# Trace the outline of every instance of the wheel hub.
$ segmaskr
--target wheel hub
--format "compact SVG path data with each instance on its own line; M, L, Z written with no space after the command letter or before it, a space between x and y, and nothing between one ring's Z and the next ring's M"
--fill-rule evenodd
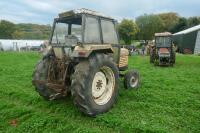
M92 95L94 100L96 104L100 105L104 105L105 104L109 101L112 96L114 90L115 84L114 74L111 68L110 68L106 66L105 66L101 68L100 71L95 74L92 85Z
M92 88L93 88L92 92L93 96L95 99L98 98L103 94L106 89L106 78L104 74L104 73L101 72L97 72L94 77L93 81L93 85Z
M133 75L130 79L130 84L132 88L133 86L133 88L137 85L138 81L139 80L135 77Z

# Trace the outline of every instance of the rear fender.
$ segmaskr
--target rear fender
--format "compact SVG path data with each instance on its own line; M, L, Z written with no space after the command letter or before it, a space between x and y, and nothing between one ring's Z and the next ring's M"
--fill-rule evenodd
M76 46L73 51L71 57L80 58L80 57L82 58L86 58L90 56L91 54L96 53L112 53L114 52L112 46L110 45L101 45L97 44L99 45L88 45L80 46Z

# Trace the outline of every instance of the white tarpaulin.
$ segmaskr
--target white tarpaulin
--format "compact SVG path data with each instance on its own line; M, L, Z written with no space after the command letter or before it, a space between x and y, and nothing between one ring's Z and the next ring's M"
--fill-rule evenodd
M9 50L13 51L20 50L21 47L26 47L37 46L41 46L39 45L44 44L45 40L14 40L4 39L0 39L0 47L3 48L4 51L8 51Z

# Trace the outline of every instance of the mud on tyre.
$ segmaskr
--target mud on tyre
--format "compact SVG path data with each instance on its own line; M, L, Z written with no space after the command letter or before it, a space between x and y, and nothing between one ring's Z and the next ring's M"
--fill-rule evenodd
M35 86L35 89L39 94L41 96L46 100L51 100L51 96L55 95L55 92L51 90L50 90L44 85L40 84L36 82L33 81L36 81L41 80L46 81L48 76L48 70L50 62L47 58L45 59L40 60L37 64L36 63L35 69L32 76L33 85Z
M75 68L75 72L72 77L72 95L74 102L74 103L78 108L79 110L85 114L92 116L96 116L98 114L106 112L112 107L116 100L116 99L118 92L118 86L119 74L118 69L113 60L112 57L109 56L105 54L95 54L87 60L83 61L80 62Z

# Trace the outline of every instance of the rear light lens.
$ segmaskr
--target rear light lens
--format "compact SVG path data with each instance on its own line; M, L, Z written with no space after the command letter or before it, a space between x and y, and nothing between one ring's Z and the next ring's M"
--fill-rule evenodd
M78 55L81 56L85 56L87 54L84 52L78 52Z

